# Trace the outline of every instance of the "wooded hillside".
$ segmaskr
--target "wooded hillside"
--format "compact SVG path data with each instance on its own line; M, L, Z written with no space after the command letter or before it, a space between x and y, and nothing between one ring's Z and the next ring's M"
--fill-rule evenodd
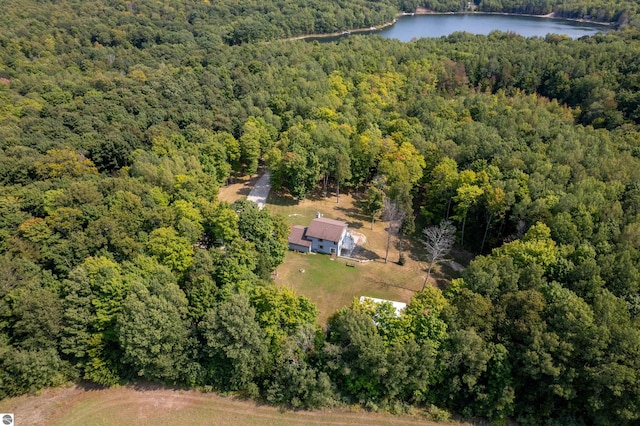
M0 56L0 399L79 379L110 385L138 379L218 391L234 391L284 406L311 408L350 403L402 413L422 408L438 419L454 414L500 421L511 418L524 424L636 424L640 418L640 44L636 28L575 40L553 35L528 39L498 32L482 37L462 33L404 44L374 36L352 36L338 43L248 42L304 33L365 26L390 20L402 5L368 2L240 5L232 2L34 2L2 1ZM243 201L230 205L216 200L216 192L231 176L254 173L262 161L272 171L273 185L299 199L323 184L365 194L363 213L376 216L381 195L405 214L400 232L409 237L449 217L457 229L456 246L477 256L460 278L443 291L430 287L415 295L405 313L397 318L389 306L353 305L334 314L326 327L316 325L316 309L308 300L270 282L270 274L284 259L288 231L282 219Z

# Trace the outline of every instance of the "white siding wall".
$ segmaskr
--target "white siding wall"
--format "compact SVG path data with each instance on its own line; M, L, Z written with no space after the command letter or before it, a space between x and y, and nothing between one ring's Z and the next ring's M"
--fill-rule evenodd
M325 240L319 241L321 240L311 237L307 237L312 241L311 250L319 253L332 254L332 248L339 257L341 255L342 243L346 234L346 229L342 234L340 239L337 243Z
M292 250L296 250L302 252L310 252L311 250L311 248L300 245L289 243L289 249Z

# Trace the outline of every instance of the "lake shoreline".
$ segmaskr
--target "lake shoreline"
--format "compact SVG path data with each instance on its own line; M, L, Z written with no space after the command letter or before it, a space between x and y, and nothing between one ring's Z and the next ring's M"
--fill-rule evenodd
M545 15L522 14L502 12L481 12L476 11L454 12L437 12L427 9L418 7L415 12L402 12L397 14L393 21L367 28L360 28L330 33L326 33L310 34L291 37L283 39L285 41L293 41L309 39L313 39L332 38L354 34L371 33L387 28L396 24L397 19L407 16L422 15L484 15L517 16L547 19L553 19L565 21L585 23L610 27L612 23L606 23L583 19L577 19L557 17L552 13Z
M601 22L587 19L556 17L554 12L544 15L526 14L503 12L466 11L462 12L437 12L424 8L418 7L414 13L409 13L405 12L398 15L399 16L426 15L488 15L511 16L519 16L536 18L551 19L566 21L585 23L610 27L612 23L608 22Z
M360 28L347 30L339 32L329 33L325 33L311 34L291 37L282 39L286 41L291 41L302 40L312 38L325 38L338 37L344 35L348 35L356 33L366 33L378 31L384 29L393 25L397 22L395 18L393 21L383 24L366 28ZM403 16L400 13L397 17Z

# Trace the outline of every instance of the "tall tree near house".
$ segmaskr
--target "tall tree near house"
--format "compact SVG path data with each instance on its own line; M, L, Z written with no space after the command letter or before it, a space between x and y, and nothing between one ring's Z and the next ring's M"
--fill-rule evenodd
M322 147L318 148L317 153L321 171L322 175L322 183L323 189L322 196L325 197L327 196L328 187L328 183L330 175L335 169L335 160L336 156L335 147L332 146L328 147Z
M375 219L383 210L385 205L384 204L385 197L384 190L380 186L380 180L374 180L370 185L365 192L364 197L364 202L363 209L365 213L371 217L371 229L372 231Z
M339 200L339 188L340 184L351 179L350 161L349 154L349 143L345 132L338 127L335 123L329 123L322 121L314 121L308 124L312 144L315 148L319 163L322 176L323 188L323 196L326 197L329 178L335 178L338 189L338 202Z
M446 209L444 212L444 218L448 219L450 214L451 206L457 188L460 180L457 163L449 157L445 157L441 161L431 172L431 176L429 188L429 193L435 203L446 203Z
M505 193L503 189L498 187L490 187L485 189L484 190L484 196L486 204L486 211L487 221L481 247L480 254L484 251L485 244L489 229L495 217L502 218L507 210L507 206L505 197Z
M266 336L256 319L256 310L250 304L248 297L242 294L234 294L218 306L215 310L211 310L206 314L198 327L204 341L202 352L209 381L226 390L239 390L250 391L257 388L254 382L264 371L268 370L269 357Z
M258 163L262 154L270 151L274 144L277 135L277 131L273 126L266 122L263 118L251 116L247 119L242 128L242 134L240 138L240 162L244 165L246 173L250 175L255 173L258 168Z
M404 265L405 261L403 251L404 247L403 243L405 238L411 235L415 232L415 217L408 210L404 215L403 219L399 225L399 234L398 232L399 240L399 264Z
M122 303L120 312L117 317L115 330L118 336L118 342L122 350L122 363L130 368L137 376L149 380L165 380L169 382L177 380L183 372L188 360L188 339L190 331L184 316L188 303L183 291L174 283L150 284L150 289L140 282L133 283L130 293Z
M260 141L258 136L247 131L240 136L240 160L244 168L244 173L251 175L257 172L260 155Z
M426 228L422 231L424 237L422 241L426 249L429 254L430 260L429 266L425 280L421 289L424 291L434 264L448 254L452 249L455 239L455 228L450 220L444 220L437 226Z
M457 194L454 198L457 204L455 208L457 212L457 219L462 221L462 232L461 236L460 247L463 247L464 241L464 233L466 225L467 214L472 207L476 205L483 193L483 190L478 185L472 184L464 184L457 189Z
M368 181L372 178L372 172L376 169L383 151L383 140L381 131L375 124L371 124L368 128L351 140L350 150L350 154L352 177L351 182L356 186L361 185Z
M340 189L341 182L342 183L350 180L352 175L350 165L350 159L348 153L345 151L338 151L336 155L336 160L335 175L337 188L336 191L336 203L339 203Z
M404 218L404 212L397 202L392 201L388 198L385 198L384 203L384 217L389 223L387 230L388 235L387 237L387 241L385 257L385 264L388 260L391 238L393 234L397 233L400 224Z

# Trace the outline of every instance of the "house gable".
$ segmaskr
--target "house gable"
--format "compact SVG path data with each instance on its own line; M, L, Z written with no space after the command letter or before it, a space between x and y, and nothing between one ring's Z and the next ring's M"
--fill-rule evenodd
M288 241L290 249L306 252L314 251L314 252L330 254L340 256L341 254L343 241L347 232L347 224L341 221L323 218L317 218L311 221L309 227L296 226L292 226Z

